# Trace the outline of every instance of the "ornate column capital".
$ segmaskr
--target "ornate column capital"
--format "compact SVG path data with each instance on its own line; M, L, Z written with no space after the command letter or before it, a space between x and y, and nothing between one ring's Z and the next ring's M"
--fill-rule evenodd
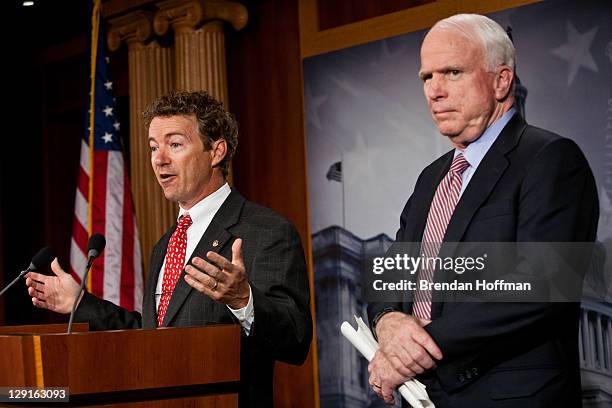
M153 24L155 32L160 36L165 34L168 30L170 25L177 32L196 29L205 22L213 20L220 20L229 22L235 29L239 31L246 25L248 18L248 13L245 6L236 2L221 0L165 0L156 4L159 9L156 13L154 19Z
M129 47L139 44L143 45L153 37L153 13L148 11L138 10L123 16L109 20L110 29L108 35L108 45L110 50L114 51L118 49L122 40L125 40Z

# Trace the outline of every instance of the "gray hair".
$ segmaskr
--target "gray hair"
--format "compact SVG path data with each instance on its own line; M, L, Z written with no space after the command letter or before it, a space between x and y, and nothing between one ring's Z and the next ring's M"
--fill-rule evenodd
M488 71L494 72L499 65L506 65L514 71L516 55L515 48L507 34L501 26L496 22L488 17L476 14L457 14L437 22L430 30L439 29L456 31L470 41L478 43L483 47L485 62Z

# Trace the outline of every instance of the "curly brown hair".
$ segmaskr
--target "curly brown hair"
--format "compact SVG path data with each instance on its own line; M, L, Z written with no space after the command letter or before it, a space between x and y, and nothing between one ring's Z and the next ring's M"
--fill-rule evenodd
M199 133L206 150L210 149L213 141L224 139L227 145L227 152L220 166L224 176L228 176L229 165L238 145L238 124L233 114L225 110L222 104L205 91L188 92L180 91L175 91L156 99L143 112L144 123L148 133L150 124L155 117L166 117L178 115L195 115L198 125Z

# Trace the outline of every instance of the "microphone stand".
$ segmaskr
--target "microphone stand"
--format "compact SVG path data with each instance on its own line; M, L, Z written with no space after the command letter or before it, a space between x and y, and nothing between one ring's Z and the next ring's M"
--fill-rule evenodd
M21 278L26 274L31 271L30 268L28 268L20 272L20 274L10 283L0 292L0 297Z
M75 311L81 297L84 292L87 280L88 274L92 266L95 256L90 256L87 264L84 276L82 280L80 288L76 298L75 299L71 312L68 325L67 334L71 334Z

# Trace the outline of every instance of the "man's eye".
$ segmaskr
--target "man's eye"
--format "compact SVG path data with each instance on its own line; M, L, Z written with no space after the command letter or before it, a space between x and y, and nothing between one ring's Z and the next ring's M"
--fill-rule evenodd
M177 148L181 146L181 144L176 142L172 143L169 145L173 148Z
M426 75L422 75L421 78L423 82L426 82L432 78L432 75L430 74L424 74Z
M153 152L157 151L158 148L155 146L149 146L151 152Z
M452 69L454 70L450 70L446 73L452 78L455 78L459 76L461 73L461 71L456 69Z

